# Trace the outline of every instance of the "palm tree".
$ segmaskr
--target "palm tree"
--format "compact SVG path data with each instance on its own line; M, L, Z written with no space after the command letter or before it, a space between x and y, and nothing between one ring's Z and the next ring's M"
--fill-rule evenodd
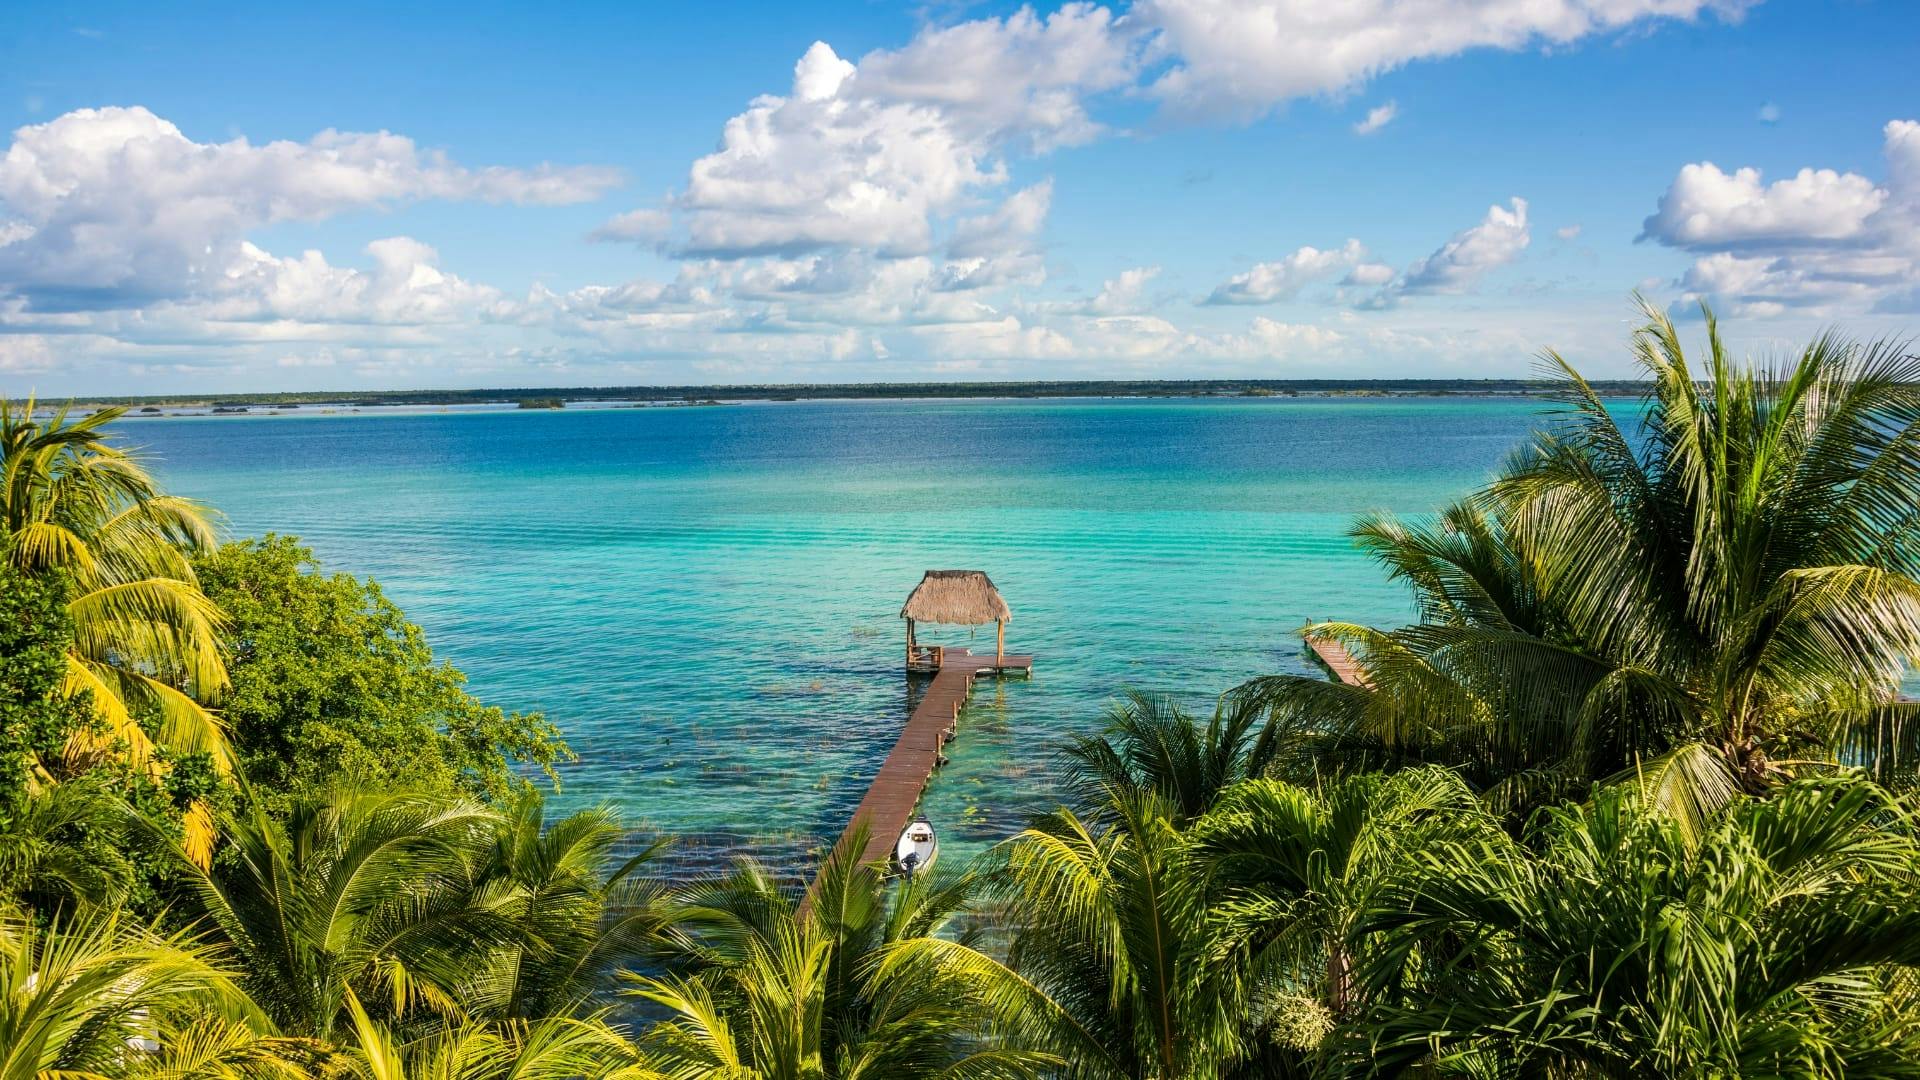
M1057 1074L1069 1080L1204 1080L1237 1075L1233 1069L1251 1054L1253 988L1247 947L1219 932L1222 924L1208 918L1205 874L1172 806L1155 794L1119 794L1094 823L1063 807L1005 843L995 889L1013 938L1006 962L937 938L902 943L883 958L879 974L890 981L911 983L935 973L969 983L1019 1045L1040 1047L1065 1061Z
M127 853L137 820L127 803L98 784L81 779L24 792L0 836L0 903L14 903L39 912L70 911L84 905L113 906L122 900L135 871Z
M373 1020L350 991L345 997L357 1045L344 1054L351 1076L374 1080L601 1080L631 1065L634 1059L630 1045L598 1017L579 1019L563 1017L505 1021L490 1024L464 1023L442 1028L412 1040L399 1039L391 1029Z
M44 1080L51 1076L92 1077L165 1074L160 1065L180 1060L164 1048L196 1041L193 1032L219 1029L226 1061L283 1062L303 1048L294 1043L264 1036L265 1022L238 987L234 974L204 947L184 936L163 936L129 921L113 910L89 908L55 919L43 927L16 911L0 912L0 1080ZM208 1076L235 1075L204 1069L184 1075Z
M1742 798L1697 836L1626 788L1606 790L1590 807L1567 806L1543 812L1537 855L1501 835L1438 844L1416 856L1376 894L1359 927L1383 943L1361 970L1368 1008L1335 1039L1335 1074L1396 1074L1414 1068L1486 1076L1920 1076L1920 853L1909 805L1862 778L1791 782L1772 799Z
M347 1017L350 991L393 1020L416 1014L457 1019L463 1012L457 994L497 952L527 943L536 930L515 924L525 899L510 882L490 880L481 870L498 821L496 814L469 802L402 794L349 794L298 803L283 824L258 810L225 822L229 851L210 868L190 871L209 924L246 973L244 987L284 1032L326 1040Z
M903 948L934 941L960 955L982 959L969 945L969 935L936 939L965 905L971 882L918 876L890 888L875 869L839 856L829 858L805 907L762 868L747 862L726 877L681 889L671 908L677 930L666 975L632 977L631 995L668 1010L669 1018L650 1029L638 1043L646 1064L633 1075L678 1080L772 1080L941 1077L1020 1078L1044 1074L1056 1059L994 1042L988 1010L975 985L938 962L917 964L909 977L891 975L886 959Z
M612 853L624 836L616 814L604 808L581 811L546 827L543 799L527 792L502 811L494 823L490 846L478 870L479 879L512 890L497 911L522 934L492 950L454 994L466 1015L487 1019L531 1019L578 1014L602 996L611 972L654 953L669 930L665 885L638 875L666 844L658 841L616 865Z
M177 752L207 752L224 768L228 755L219 725L206 704L227 685L216 634L221 615L196 584L189 556L212 548L216 540L206 511L195 502L162 493L134 454L110 444L103 430L125 410L111 407L70 421L64 408L43 422L34 420L34 403L17 406L0 398L0 558L24 573L61 575L72 585L68 605L74 631L63 691L69 695L87 694L106 731L106 741L81 731L68 749L82 758L117 746L134 766L160 770L154 759L155 742ZM211 821L203 804L189 814L189 845L202 855L211 838ZM158 719L157 737L150 737L136 717L147 713Z
M1633 346L1651 385L1637 430L1623 429L1603 399L1567 362L1548 353L1564 407L1484 491L1426 524L1369 517L1353 533L1416 596L1423 622L1391 632L1343 623L1309 628L1348 642L1369 685L1347 686L1287 675L1253 681L1241 691L1271 708L1295 769L1394 767L1427 761L1458 765L1501 806L1517 810L1556 795L1583 795L1596 780L1637 776L1697 827L1736 791L1762 792L1785 777L1836 761L1866 765L1884 778L1912 772L1920 745L1913 704L1897 700L1899 679L1920 648L1920 547L1909 542L1920 515L1920 360L1888 342L1864 346L1824 335L1779 370L1757 371L1731 362L1709 313L1705 371L1696 371L1668 317L1649 307Z
M1078 813L1096 817L1112 806L1116 795L1158 795L1184 821L1202 814L1232 783L1265 772L1274 751L1274 727L1263 724L1259 703L1240 696L1223 698L1204 727L1171 697L1130 690L1108 710L1108 722L1103 733L1074 736L1063 751L1060 773Z
M1208 874L1208 912L1222 938L1249 944L1254 981L1272 1001L1274 1022L1287 1024L1295 1049L1311 1049L1312 1041L1299 1038L1303 1020L1323 1033L1355 1007L1355 959L1366 952L1356 928L1373 895L1402 871L1408 859L1440 842L1471 842L1498 830L1470 788L1451 771L1429 767L1390 774L1372 773L1330 780L1313 789L1260 778L1234 787L1192 829L1193 857Z

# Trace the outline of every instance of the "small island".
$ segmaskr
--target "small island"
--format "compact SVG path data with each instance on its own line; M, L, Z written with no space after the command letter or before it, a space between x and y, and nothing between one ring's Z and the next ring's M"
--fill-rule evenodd
M553 409L561 409L565 407L564 399L557 397L521 398L517 403L517 408L524 410Z

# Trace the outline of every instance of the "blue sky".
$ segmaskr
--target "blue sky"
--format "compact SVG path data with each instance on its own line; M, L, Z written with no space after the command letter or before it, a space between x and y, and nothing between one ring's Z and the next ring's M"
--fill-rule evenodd
M1149 0L1106 5L897 7L876 4L360 6L263 13L242 6L38 5L10 13L0 65L0 392L82 394L374 387L1081 377L1476 377L1526 373L1537 350L1554 346L1600 376L1626 374L1632 291L1682 313L1708 299L1743 353L1778 351L1833 323L1862 335L1909 332L1920 304L1920 5L1892 0L1358 0Z

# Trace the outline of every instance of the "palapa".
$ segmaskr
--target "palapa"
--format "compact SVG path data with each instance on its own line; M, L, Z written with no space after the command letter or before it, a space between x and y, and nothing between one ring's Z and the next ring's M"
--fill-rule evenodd
M912 592L901 609L900 616L910 621L954 625L980 625L988 623L1004 623L1011 620L1010 609L985 572L976 570L929 570Z

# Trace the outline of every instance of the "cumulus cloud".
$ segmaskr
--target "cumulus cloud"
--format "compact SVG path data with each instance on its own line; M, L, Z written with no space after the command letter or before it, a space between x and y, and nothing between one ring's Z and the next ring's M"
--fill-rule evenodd
M1353 125L1354 133L1364 136L1374 134L1392 122L1397 116L1397 102L1389 101L1368 111L1364 118Z
M1685 165L1660 199L1656 213L1645 220L1642 236L1696 252L1850 240L1861 236L1867 222L1885 203L1888 193L1866 177L1824 169L1804 168L1792 177L1764 185L1760 169L1742 167L1729 175L1710 162Z
M1098 316L1134 315L1143 311L1151 304L1146 290L1162 269L1157 266L1128 268L1114 278L1108 279L1097 294L1078 307L1083 313Z
M1031 245L1043 226L1051 204L1052 182L1046 181L1014 193L988 214L962 218L956 223L948 244L948 253L955 258L975 257L1022 249Z
M675 250L690 257L738 258L852 247L898 257L934 250L940 230L1008 179L1008 158L1090 141L1106 130L1089 105L1102 93L1143 89L1177 114L1247 118L1293 98L1343 91L1409 61L1449 56L1477 46L1510 49L1562 43L1658 19L1692 19L1710 11L1734 20L1752 0L1366 0L1334 10L1302 0L1141 0L1122 18L1097 3L1071 3L1044 18L1031 10L923 30L902 48L877 50L853 62L818 41L799 59L786 92L759 97L723 127L720 149L694 162L672 208L686 229ZM610 220L595 236L659 243L667 228L657 213ZM1364 135L1393 120L1397 105L1388 101L1354 127Z
M46 123L19 128L0 163L0 287L29 297L38 308L110 308L190 295L246 258L239 247L247 231L277 222L321 220L341 213L423 199L555 204L592 200L620 179L616 171L598 168L467 168L398 134L324 132L306 141L198 143L146 108L79 109Z
M1146 90L1178 114L1244 120L1294 98L1349 90L1376 76L1415 61L1437 59L1479 48L1514 50L1542 45L1565 45L1591 36L1657 20L1694 19L1710 13L1733 22L1758 0L1360 0L1335 5L1309 0L1142 0L1130 10L1129 21L1150 30L1149 57L1166 64Z
M373 265L365 269L332 266L319 251L310 250L295 258L277 258L245 241L238 256L204 298L191 306L195 316L213 322L284 320L309 323L409 325L457 322L508 315L511 307L497 289L465 280L438 268L439 255L430 245L403 236L376 240L364 248Z
M1356 239L1350 239L1339 248L1324 250L1304 245L1282 259L1258 264L1215 288L1204 302L1211 305L1248 304L1265 304L1293 298L1308 284L1329 278L1342 270L1360 266L1366 258L1365 247Z
M666 240L672 226L672 218L667 210L656 208L640 208L615 216L594 229L589 235L589 239L608 242L631 242L643 244L654 244Z
M1430 256L1417 261L1363 302L1364 307L1390 307L1408 295L1461 294L1472 290L1486 273L1515 261L1530 244L1527 201L1515 196L1506 207L1492 205L1480 223L1456 233Z
M860 248L895 257L932 250L937 229L1008 178L1007 153L1034 153L1087 141L1103 130L1086 112L1087 95L1121 86L1131 78L1128 35L1115 30L1112 12L1092 4L1071 4L1044 18L1025 8L1014 15L925 30L903 49L871 52L856 65L818 41L800 58L787 94L760 96L724 126L719 150L692 163L686 186L673 201L687 228L684 254L735 259L770 253L793 254L833 247ZM1046 206L1044 186L1001 208L1009 214Z
M1884 126L1885 181L1830 169L1802 168L1795 175L1768 183L1757 168L1739 168L1729 174L1708 161L1683 166L1644 224L1642 238L1698 255L1679 281L1686 303L1706 299L1730 314L1769 316L1797 310L1821 315L1907 309L1920 289L1920 122L1895 119Z

